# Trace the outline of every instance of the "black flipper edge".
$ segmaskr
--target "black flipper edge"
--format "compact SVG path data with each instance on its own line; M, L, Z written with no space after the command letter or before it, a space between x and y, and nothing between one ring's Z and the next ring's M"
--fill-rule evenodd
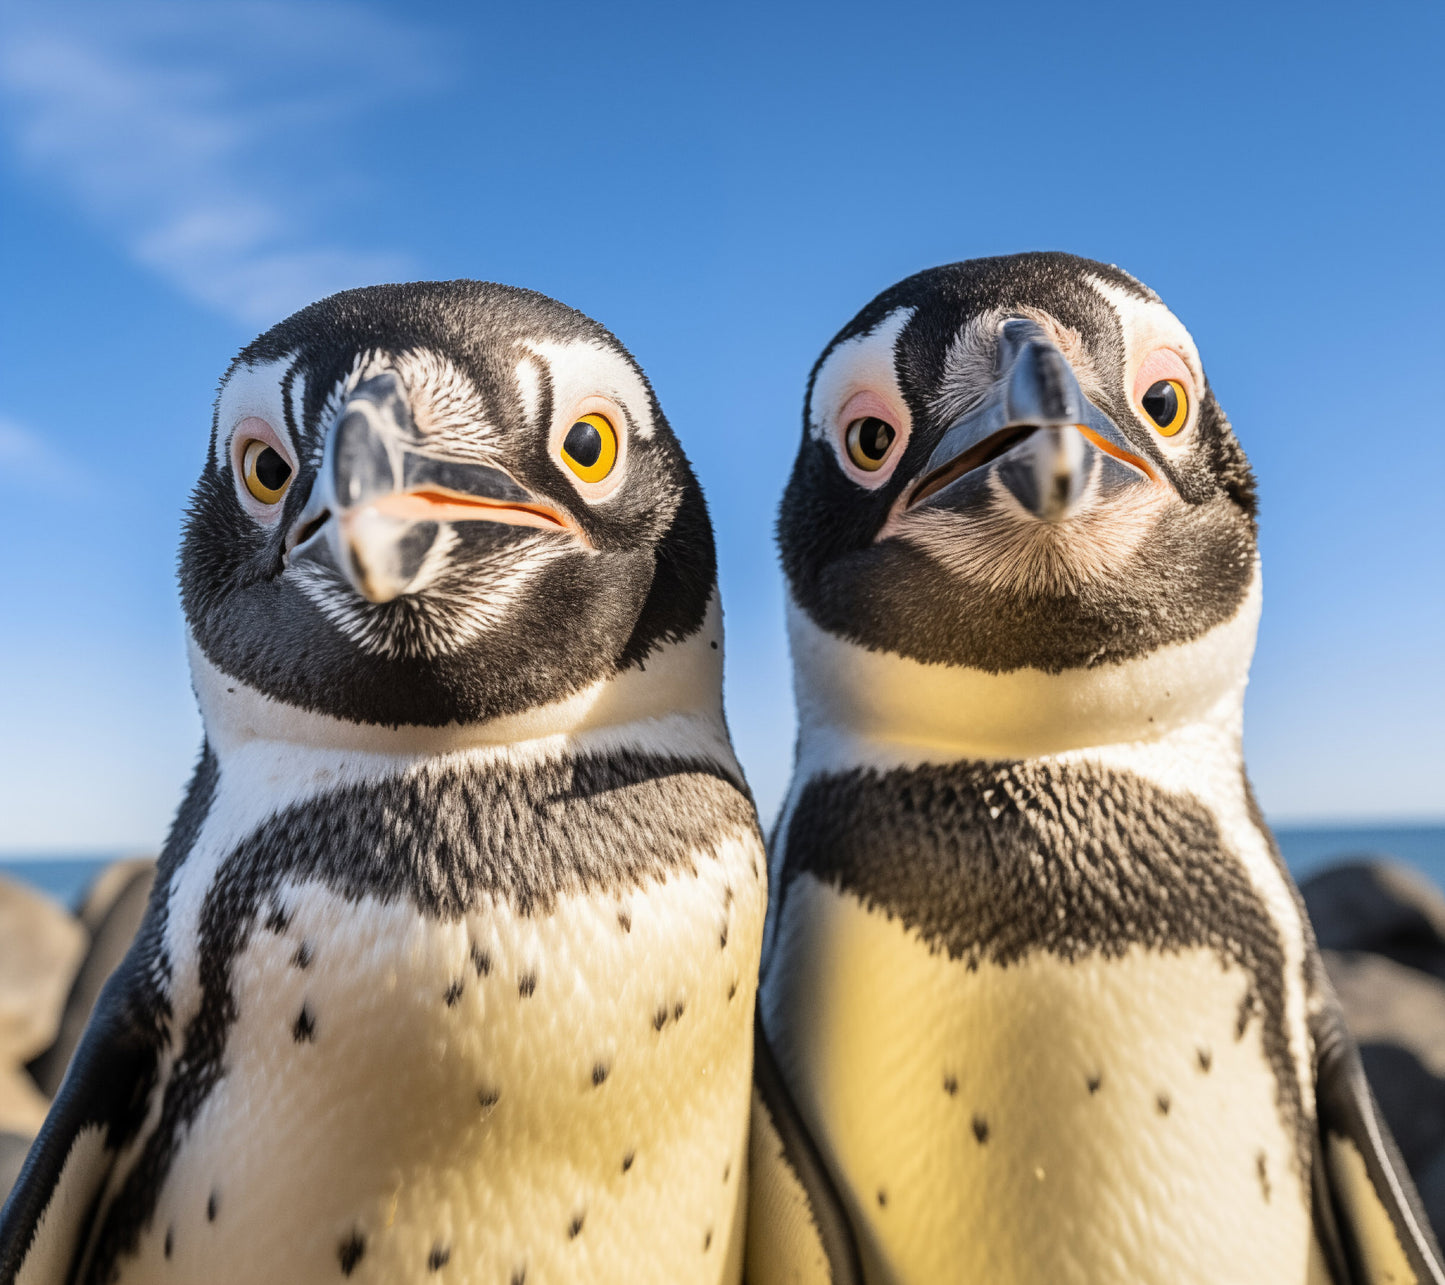
M829 1266L832 1285L863 1285L864 1280L857 1244L844 1204L800 1115L773 1056L759 1010L755 1015L754 1085L764 1102L784 1150L784 1158L808 1197L809 1207Z
M1351 1214L1329 1173L1332 1138L1352 1145L1363 1160L1367 1178L1390 1221L1410 1269L1422 1285L1445 1285L1445 1263L1407 1168L1380 1113L1365 1076L1359 1052L1332 995L1312 1023L1315 1048L1316 1103L1321 1149L1326 1166L1319 1178L1328 1186L1338 1229L1337 1238L1353 1268L1350 1285L1373 1285Z

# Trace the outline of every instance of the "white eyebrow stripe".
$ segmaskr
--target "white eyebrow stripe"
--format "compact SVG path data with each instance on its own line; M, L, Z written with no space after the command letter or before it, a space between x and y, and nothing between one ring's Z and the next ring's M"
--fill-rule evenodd
M626 412L634 435L648 441L656 434L651 412L652 398L650 389L635 367L616 350L598 340L588 339L563 341L531 338L520 345L546 363L553 387L553 415L568 413L573 405L590 395L603 395L616 402Z
M808 405L808 432L813 439L821 441L826 438L829 425L853 394L866 388L889 394L904 414L908 408L897 380L895 351L897 339L916 311L913 307L902 307L889 313L870 330L839 343L827 356L817 371ZM911 423L900 427L911 428Z
M229 467L231 438L237 423L249 417L260 418L268 424L290 451L293 460L298 460L297 446L289 430L282 388L285 377L297 359L296 354L289 354L268 362L238 366L231 374L218 395L215 438L213 445L213 466L222 473Z

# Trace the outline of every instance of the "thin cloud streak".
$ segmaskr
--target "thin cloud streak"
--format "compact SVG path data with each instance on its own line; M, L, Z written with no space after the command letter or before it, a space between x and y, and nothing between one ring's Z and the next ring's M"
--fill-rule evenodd
M238 0L200 5L170 1L142 6L6 5L0 12L0 92L9 100L8 129L13 146L34 173L59 185L89 217L120 239L129 254L192 299L248 325L266 324L335 289L408 275L407 257L328 244L315 228L330 187L353 188L355 178L314 159L335 154L323 142L377 104L435 83L438 60L421 34L351 3L327 3L302 7Z
M82 471L49 444L41 434L5 416L0 414L0 478L4 478L7 485L27 489L64 483L71 491L88 489L89 480Z

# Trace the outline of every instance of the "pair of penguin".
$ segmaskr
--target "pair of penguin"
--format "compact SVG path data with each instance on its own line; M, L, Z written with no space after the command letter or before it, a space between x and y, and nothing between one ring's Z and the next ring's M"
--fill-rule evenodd
M164 850L143 928L104 992L0 1222L0 1282L739 1282L1444 1282L1437 1248L1363 1078L1293 886L1251 796L1240 751L1241 706L1260 602L1253 479L1185 330L1153 294L1119 270L1059 253L957 263L912 277L872 301L826 348L809 381L803 439L779 520L800 723L796 772L768 857L722 715L722 623L712 537L701 491L640 367L610 332L561 304L527 291L463 281L353 290L306 308L241 351L223 380L181 553L181 589L206 745Z

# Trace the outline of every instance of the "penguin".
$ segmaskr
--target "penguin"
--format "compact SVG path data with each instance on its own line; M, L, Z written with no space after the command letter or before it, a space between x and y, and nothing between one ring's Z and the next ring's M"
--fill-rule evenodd
M506 1285L592 1280L729 1283L740 1279L756 972L766 905L766 860L750 794L731 747L721 704L722 631L711 528L700 488L640 366L603 326L551 298L505 285L456 281L353 289L307 307L246 346L224 375L180 553L180 587L205 748L167 840L137 940L106 986L0 1223L0 1280L8 1282L495 1282Z
M803 437L778 518L799 724L795 773L771 843L772 897L761 968L748 1270L752 1285L783 1281L917 1285L956 1282L1230 1282L1435 1283L1445 1280L1436 1241L1368 1088L1295 888L1252 794L1241 754L1242 703L1261 605L1255 481L1185 329L1154 293L1117 268L1055 252L957 262L912 276L871 301L827 346L808 380Z

